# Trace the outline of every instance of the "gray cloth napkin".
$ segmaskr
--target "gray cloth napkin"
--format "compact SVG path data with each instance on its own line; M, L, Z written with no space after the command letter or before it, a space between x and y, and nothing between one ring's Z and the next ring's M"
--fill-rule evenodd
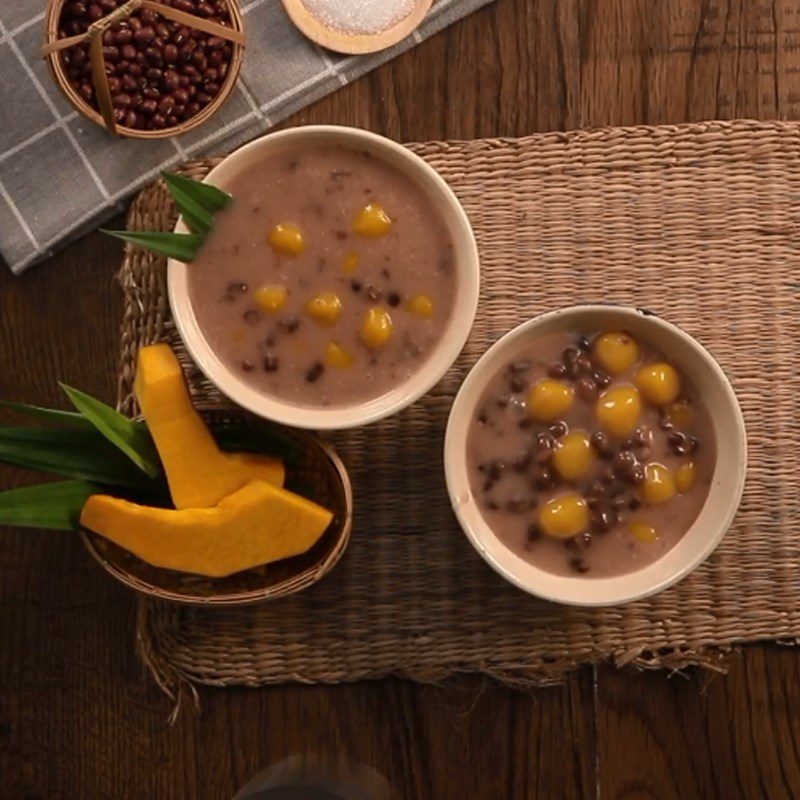
M0 189L0 252L14 273L19 273L120 210L129 195L153 179L162 170L188 158L234 148L303 107L346 84L492 0L437 0L421 27L397 46L371 56L343 56L322 50L295 29L279 0L246 0L242 3L248 44L239 84L222 108L208 123L182 136L156 141L117 139L75 111L58 90L40 53L43 34L44 0L0 1Z

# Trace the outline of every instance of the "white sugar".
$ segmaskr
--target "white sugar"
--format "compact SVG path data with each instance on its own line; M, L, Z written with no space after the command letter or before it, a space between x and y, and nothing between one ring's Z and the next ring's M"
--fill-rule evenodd
M408 16L416 5L416 0L302 0L308 11L327 27L348 34L372 34L384 31Z

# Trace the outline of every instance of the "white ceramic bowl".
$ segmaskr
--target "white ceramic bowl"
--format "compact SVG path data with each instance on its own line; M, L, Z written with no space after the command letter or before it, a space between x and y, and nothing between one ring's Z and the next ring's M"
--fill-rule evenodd
M742 496L746 469L746 433L741 411L729 381L712 356L694 339L675 326L645 311L627 307L591 305L566 308L537 317L507 333L480 358L465 380L452 407L446 434L444 459L448 490L457 518L471 543L492 568L516 586L542 598L571 605L590 606L618 605L650 596L680 581L706 559L718 545L732 521ZM544 335L561 332L577 332L622 329L662 350L694 385L708 406L714 423L717 453L716 466L708 498L695 523L671 550L654 563L628 574L607 578L559 576L532 565L506 547L487 524L470 489L466 463L466 443L469 424L490 378Z
M308 126L284 130L257 139L229 155L206 176L205 181L225 189L230 178L267 155L300 146L315 145L338 145L364 150L396 167L421 188L441 214L454 245L454 260L457 276L453 313L442 337L427 359L408 380L382 396L358 404L338 407L307 406L296 404L262 393L243 380L240 375L219 359L202 334L191 305L188 288L188 275L192 266L170 259L168 266L168 288L171 307L178 331L194 361L208 378L226 395L239 405L262 417L293 426L315 429L342 429L366 424L400 411L424 394L445 374L462 349L474 321L479 293L479 261L476 243L468 218L455 195L440 175L422 159L394 141L360 129L334 126ZM187 231L180 219L175 231Z

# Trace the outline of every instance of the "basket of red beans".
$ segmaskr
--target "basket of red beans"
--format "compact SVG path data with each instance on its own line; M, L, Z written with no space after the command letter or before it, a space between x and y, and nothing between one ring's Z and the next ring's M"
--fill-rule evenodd
M244 52L243 21L236 0L50 0L45 17L45 53L56 81L73 106L91 120L122 136L141 138L160 138L184 133L202 124L220 108L235 87ZM94 60L92 47L93 35L99 39ZM103 69L105 80L97 72Z

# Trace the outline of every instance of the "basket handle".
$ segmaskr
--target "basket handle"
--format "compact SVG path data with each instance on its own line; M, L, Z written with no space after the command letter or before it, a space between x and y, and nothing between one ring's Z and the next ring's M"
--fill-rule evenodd
M113 114L113 104L109 87L102 50L102 36L106 30L129 16L138 9L150 9L169 19L201 31L245 46L246 38L243 32L231 28L150 0L130 0L104 17L92 23L85 33L47 42L43 45L41 53L43 58L88 40L92 79L101 115L108 130L114 134L118 133Z

